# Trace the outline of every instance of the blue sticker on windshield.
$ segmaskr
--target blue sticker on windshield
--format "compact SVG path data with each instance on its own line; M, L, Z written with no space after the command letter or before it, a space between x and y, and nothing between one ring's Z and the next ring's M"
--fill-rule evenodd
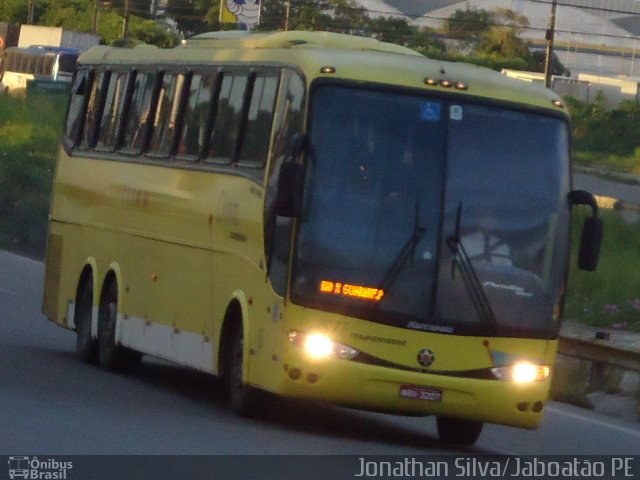
M440 121L441 115L441 104L436 102L420 102L420 116L421 120L430 121L435 122Z

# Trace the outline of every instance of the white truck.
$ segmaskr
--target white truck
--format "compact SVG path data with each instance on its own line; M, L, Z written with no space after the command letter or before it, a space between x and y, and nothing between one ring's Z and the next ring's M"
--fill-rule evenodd
M18 41L18 47L26 47L38 45L44 46L69 47L79 50L81 53L100 43L100 38L95 34L66 30L61 27L54 27L34 25L22 25L20 29L20 33Z

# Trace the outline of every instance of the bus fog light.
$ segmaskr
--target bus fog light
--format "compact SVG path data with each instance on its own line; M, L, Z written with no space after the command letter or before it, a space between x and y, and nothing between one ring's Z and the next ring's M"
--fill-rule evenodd
M511 381L520 384L526 384L547 379L551 373L551 368L548 366L534 364L526 362L523 362L508 366L492 368L491 371L496 379L504 381Z
M331 340L327 335L320 333L305 334L295 330L288 333L288 337L291 343L302 349L309 357L316 359L331 357L341 359L345 359L349 360L357 356L359 352L355 349L351 347Z

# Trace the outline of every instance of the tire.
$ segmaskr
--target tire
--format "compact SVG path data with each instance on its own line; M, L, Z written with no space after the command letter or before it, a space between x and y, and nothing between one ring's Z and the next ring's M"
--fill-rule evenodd
M437 427L439 436L441 440L447 443L469 446L475 443L479 437L483 428L483 422L456 418L444 417L437 417Z
M244 359L244 342L242 328L242 324L234 326L229 338L228 357L226 364L227 370L224 375L227 381L229 392L229 399L232 410L238 415L251 418L260 417L264 412L264 395L258 390L244 383L243 373Z
M98 364L98 341L91 336L91 331L93 304L93 285L92 278L90 277L84 281L80 287L76 302L74 318L76 329L76 352L78 357L83 363L94 364Z
M115 282L112 282L105 293L100 306L98 322L99 362L101 367L108 371L122 373L130 371L140 363L142 354L115 344L115 334L117 318L117 288Z

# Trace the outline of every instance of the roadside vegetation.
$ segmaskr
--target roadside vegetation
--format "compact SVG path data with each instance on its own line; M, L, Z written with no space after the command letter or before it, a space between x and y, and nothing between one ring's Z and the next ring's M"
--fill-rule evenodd
M123 25L123 17L125 4L124 0L116 0L107 2L91 0L40 0L36 2L28 2L24 0L0 0L0 21L15 24L27 23L29 16L29 6L32 5L33 24L40 25L62 27L66 30L82 32L92 32L94 16L96 20L96 32L105 44L112 44L121 40ZM180 40L178 33L162 19L151 18L149 9L139 8L130 8L128 19L128 28L127 43L131 45L144 42L163 47L169 47L177 45Z
M14 251L36 258L42 258L46 241L46 229L52 180L66 100L66 95L34 94L25 99L0 96L0 248Z
M565 98L572 117L575 155L574 159L577 164L599 170L604 173L609 172L640 174L640 104L630 100L624 101L614 108L609 108L605 98L600 91L594 102L589 104L583 103L571 98Z
M640 277L637 273L640 269L640 221L628 221L616 210L599 210L604 223L604 235L599 264L596 272L586 272L578 269L575 254L577 250L583 216L579 214L573 217L573 233L572 257L569 277L569 287L564 317L577 320L588 325L640 331Z

